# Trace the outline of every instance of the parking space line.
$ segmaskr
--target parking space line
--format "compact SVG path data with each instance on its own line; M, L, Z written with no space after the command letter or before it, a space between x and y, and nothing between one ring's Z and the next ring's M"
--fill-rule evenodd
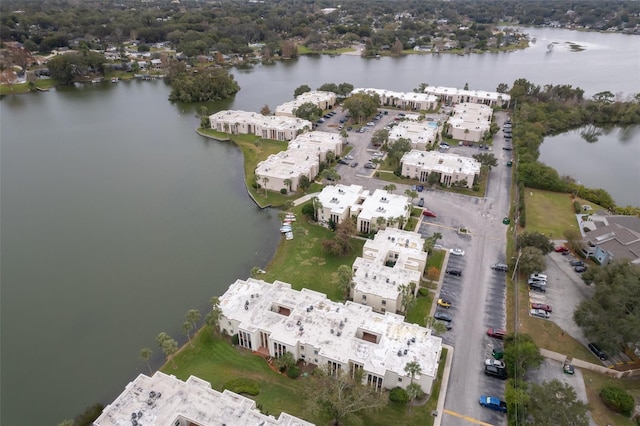
M457 413L447 409L443 409L444 413L447 414L460 418L474 424L476 424L484 426L494 426L489 423L484 422L474 418Z

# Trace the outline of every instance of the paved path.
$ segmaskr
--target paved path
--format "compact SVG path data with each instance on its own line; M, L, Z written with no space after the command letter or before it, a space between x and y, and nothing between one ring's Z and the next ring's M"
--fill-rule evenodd
M304 203L309 200L310 200L314 197L320 194L318 191L317 193L313 193L305 195L293 201L293 206L297 206Z

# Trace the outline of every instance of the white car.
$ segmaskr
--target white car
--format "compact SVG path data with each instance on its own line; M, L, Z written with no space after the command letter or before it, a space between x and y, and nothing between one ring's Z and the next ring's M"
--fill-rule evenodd
M502 360L498 360L491 358L485 360L485 365L490 366L495 366L495 367L504 369L505 368L505 364Z
M450 254L458 256L464 256L465 253L464 250L463 250L459 248L454 248L449 250Z
M542 309L531 309L530 312L531 315L534 316L547 319L550 318L550 313Z
M352 160L354 157L352 155L348 155L344 157L346 160Z

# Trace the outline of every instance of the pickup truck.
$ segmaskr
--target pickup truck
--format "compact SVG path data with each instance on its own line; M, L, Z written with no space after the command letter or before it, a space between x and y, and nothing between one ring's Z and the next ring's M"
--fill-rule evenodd
M498 398L489 396L482 395L479 400L480 405L493 410L498 411L505 413L507 412L507 407L506 403Z

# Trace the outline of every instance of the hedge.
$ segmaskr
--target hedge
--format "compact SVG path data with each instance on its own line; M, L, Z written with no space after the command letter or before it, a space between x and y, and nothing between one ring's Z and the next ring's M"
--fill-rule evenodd
M223 385L223 389L227 389L233 392L240 394L245 394L255 396L260 393L259 384L250 379L242 378L237 378L239 379L234 379L227 382Z
M600 391L599 395L605 405L610 409L626 416L630 416L634 408L634 398L623 389L613 386L609 386L604 388Z

